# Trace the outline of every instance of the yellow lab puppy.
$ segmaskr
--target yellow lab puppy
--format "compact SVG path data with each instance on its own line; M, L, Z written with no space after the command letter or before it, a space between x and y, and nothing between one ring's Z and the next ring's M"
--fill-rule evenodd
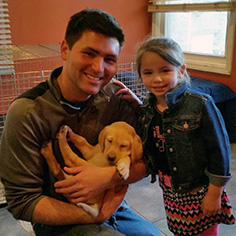
M71 167L86 165L91 165L91 164L103 167L108 166L115 165L120 176L125 180L128 178L130 165L136 161L142 158L143 152L141 139L136 133L133 127L124 122L120 121L105 127L100 133L98 139L98 143L94 146L88 143L85 138L76 134L66 125L62 126L57 136L59 141L59 146L66 166ZM45 157L49 167L56 178L60 180L70 177L62 170L53 153L51 141L44 144L41 150L41 154ZM98 215L104 194L100 194L86 203L80 203L76 204L95 217ZM80 157L72 151L67 141L67 137L82 154L85 160Z

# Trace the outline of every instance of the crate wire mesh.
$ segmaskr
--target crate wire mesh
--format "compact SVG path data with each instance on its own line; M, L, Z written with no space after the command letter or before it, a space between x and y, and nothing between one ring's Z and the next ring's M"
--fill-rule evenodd
M117 73L114 77L122 82L130 89L143 101L147 93L147 91L145 87L141 81L138 77L136 65L136 55L132 54L126 54L124 53L119 56Z
M0 137L1 139L2 132L7 111L11 102L18 96L22 93L31 88L35 86L41 82L47 80L52 70L62 65L62 59L58 50L56 54L54 51L52 56L51 50L49 56L47 56L45 51L45 47L43 47L43 55L40 55L42 47L41 48L41 44L39 48L34 47L33 53L29 54L32 52L32 47L26 49L25 45L23 49L21 48L17 48L17 57L14 58L14 72L10 74L4 75L0 75ZM136 93L141 100L146 95L146 91L142 84L137 84L137 74L135 71L135 55L127 54L121 54L119 58L117 74L116 73L115 78L121 81L129 88ZM19 53L21 49L22 53Z

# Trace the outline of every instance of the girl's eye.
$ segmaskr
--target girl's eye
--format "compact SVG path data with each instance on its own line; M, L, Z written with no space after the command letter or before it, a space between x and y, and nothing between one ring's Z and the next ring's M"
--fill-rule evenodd
M164 73L167 73L171 71L168 69L163 70Z
M142 73L145 75L151 75L153 73L150 71L147 71Z
M161 70L162 72L167 73L171 72L176 69L173 67L175 66L169 66L167 67L163 67Z
M173 71L172 69L164 69L163 68L162 73L169 73Z

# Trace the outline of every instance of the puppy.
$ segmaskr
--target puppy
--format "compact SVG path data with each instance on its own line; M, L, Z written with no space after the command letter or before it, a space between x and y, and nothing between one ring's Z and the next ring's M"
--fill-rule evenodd
M59 146L66 166L71 167L86 165L96 165L102 167L115 165L120 176L125 180L129 177L130 165L142 158L143 152L141 139L136 133L133 127L124 122L120 121L105 127L100 133L98 139L98 143L94 146L88 143L85 138L74 133L69 127L65 125L61 127L57 137L59 141ZM51 140L42 146L41 153L45 158L50 169L56 178L60 180L71 177L62 170L53 153ZM104 194L103 193L85 203L78 203L77 205L89 213L94 217L98 216ZM73 152L67 142L67 137L82 154L85 160L81 158Z

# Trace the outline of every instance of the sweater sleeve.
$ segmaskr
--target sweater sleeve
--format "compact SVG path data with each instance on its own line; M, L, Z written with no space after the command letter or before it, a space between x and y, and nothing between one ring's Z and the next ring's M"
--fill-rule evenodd
M33 100L22 98L13 102L8 111L1 142L0 151L0 172L3 184L4 184L6 197L8 204L8 210L12 213L15 218L30 221L35 206L40 199L44 197L42 191L43 179L42 181L43 171L42 167L44 161L40 154L40 142L41 136L39 133L37 126L39 127L39 122L32 119L32 116L28 112L29 107L32 106ZM35 130L31 130L33 126Z

